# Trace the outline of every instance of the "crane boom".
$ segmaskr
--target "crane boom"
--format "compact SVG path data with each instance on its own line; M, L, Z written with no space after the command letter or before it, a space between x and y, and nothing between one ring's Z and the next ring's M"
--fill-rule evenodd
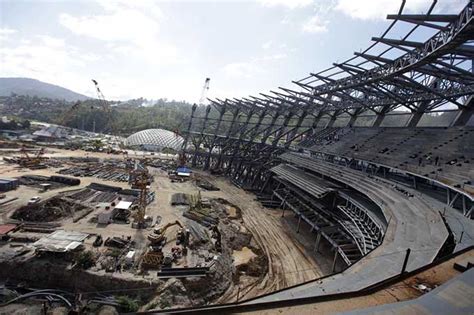
M205 102L208 90L209 90L210 82L210 78L206 78L205 81L201 94L200 101L199 99L199 104L203 104Z

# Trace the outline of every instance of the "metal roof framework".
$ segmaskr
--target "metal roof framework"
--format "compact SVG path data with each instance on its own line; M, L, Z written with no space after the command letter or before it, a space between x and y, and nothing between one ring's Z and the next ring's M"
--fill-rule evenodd
M272 156L279 154L304 135L311 136L322 118L328 120L326 127L330 127L340 117L348 117L348 125L352 124L359 115L370 113L378 118L373 124L378 127L387 113L403 112L412 114L408 126L415 127L423 115L444 105L455 106L460 112L467 111L472 115L474 87L474 19L473 15L474 1L470 0L459 14L433 14L437 0L434 0L426 14L403 14L405 1L403 1L397 14L386 16L392 22L381 36L372 38L373 43L362 52L355 52L353 57L341 63L334 63L331 67L293 82L294 88L281 88L254 96L230 99L209 99L210 105L205 108L194 106L183 148L192 155L193 166L201 165L205 168L225 168L227 173L237 178L250 172L253 184L261 171L253 172L251 165L260 164L267 168ZM400 24L409 31L400 39L390 38L390 31ZM416 36L421 30L434 34L422 42Z

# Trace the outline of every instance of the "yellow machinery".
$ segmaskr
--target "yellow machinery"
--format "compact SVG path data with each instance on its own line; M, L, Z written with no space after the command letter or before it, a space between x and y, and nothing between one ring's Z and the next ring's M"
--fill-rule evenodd
M39 167L41 163L44 159L43 154L44 156L44 148L41 148L41 149L37 151L35 156L30 156L27 151L26 147L23 146L20 151L22 155L19 159L19 163L22 167L35 168Z
M162 243L166 240L166 238L165 234L166 230L172 226L177 225L182 229L184 229L184 227L180 221L176 220L175 222L171 222L160 228L155 230L153 233L148 236L148 240L150 241L152 245L158 245Z

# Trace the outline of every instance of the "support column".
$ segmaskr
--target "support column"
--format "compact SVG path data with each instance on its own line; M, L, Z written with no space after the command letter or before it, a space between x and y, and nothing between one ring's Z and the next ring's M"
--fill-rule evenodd
M334 124L340 112L340 110L335 110L330 120L326 126L326 128L331 128Z
M321 231L319 231L318 230L316 239L315 244L315 248L314 250L319 253L320 251L319 252L321 240Z
M407 122L406 127L412 128L416 127L423 116L431 101L421 101L423 102L419 102L418 107L417 107L409 121ZM431 88L435 88L436 90L436 86L440 83L440 79L437 78L429 84L430 89Z
M206 111L202 127L200 132L201 134L199 139L196 145L196 151L193 157L192 164L194 166L196 166L197 154L203 141L204 135L204 131L207 125L207 122L211 107L209 104L206 108Z
M195 112L197 108L197 106L195 103L192 107L192 110L190 120L188 124L186 136L184 140L182 149L185 151L187 146L187 145L190 135L192 124L194 117Z
M335 248L335 253L332 266L332 272L334 273L335 271L337 258L338 256L338 247Z
M301 214L299 214L299 217L297 227L297 231L295 232L299 233L301 220Z
M383 121L385 117L385 115L388 111L389 110L389 106L388 105L384 107L383 107L381 111L376 113L377 117L372 126L373 127L380 127L380 126Z
M463 108L454 120L452 124L450 125L455 126L465 126L469 121L474 114L474 96L471 96L467 101L465 105L466 107Z
M233 114L233 117L230 125L227 131L226 135L226 139L228 140L232 131L233 128L236 120L240 112L240 108L236 108ZM225 153L223 149L222 147L220 152L216 167L216 168L220 168L222 163L223 154Z
M351 115L351 117L347 125L348 127L352 127L357 119L358 116L362 110L363 109L356 109L353 114L349 114Z
M209 150L208 155L204 164L204 170L208 169L210 165L210 161L213 149L214 149L216 142L223 117L226 111L226 101L225 101L220 109L218 107L219 113L220 111L219 117L213 139L209 148Z

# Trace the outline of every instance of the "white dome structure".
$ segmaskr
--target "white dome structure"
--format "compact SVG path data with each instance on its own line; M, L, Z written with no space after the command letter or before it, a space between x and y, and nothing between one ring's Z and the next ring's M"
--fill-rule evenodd
M149 151L161 151L164 149L171 149L176 151L180 150L183 144L184 140L182 137L171 131L163 129L148 129L140 131L129 136L125 141L126 146Z

